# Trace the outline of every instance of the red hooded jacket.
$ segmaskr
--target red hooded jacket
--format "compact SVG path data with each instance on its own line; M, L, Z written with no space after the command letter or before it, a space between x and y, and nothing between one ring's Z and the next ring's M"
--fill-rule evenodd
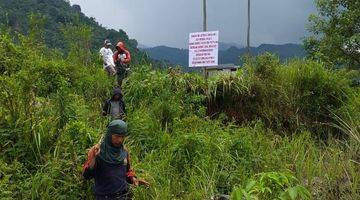
M119 61L125 64L129 64L131 61L131 56L130 52L126 49L125 44L122 42L118 42L118 44L116 46L117 51L113 54L113 58L115 63ZM122 61L119 60L121 54L125 54L126 58Z

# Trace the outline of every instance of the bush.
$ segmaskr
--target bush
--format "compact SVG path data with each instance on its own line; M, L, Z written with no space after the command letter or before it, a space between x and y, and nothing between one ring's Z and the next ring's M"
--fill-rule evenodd
M337 131L330 126L335 121L330 115L346 105L349 99L348 96L351 90L349 82L343 73L334 71L330 71L320 64L310 61L293 61L286 64L280 64L277 59L266 54L248 62L246 67L235 74L223 75L214 78L209 84L208 115L215 116L222 112L226 113L230 120L234 120L240 123L245 123L260 119L268 127L279 132L295 132L301 130L309 130L321 138L326 138L329 132L336 133Z

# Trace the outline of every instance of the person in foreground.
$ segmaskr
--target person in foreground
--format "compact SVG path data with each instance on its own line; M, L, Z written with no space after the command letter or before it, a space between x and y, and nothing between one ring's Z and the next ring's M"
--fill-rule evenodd
M142 185L149 186L149 183L144 180L138 180L135 175L134 171L131 169L129 153L123 144L125 139L128 134L127 125L123 120L114 120L109 125L106 133L101 143L92 147L88 153L88 159L84 165L83 170L83 174L84 178L89 180L93 178L95 179L94 192L96 200L104 200L102 199L111 200L128 200L132 199L130 188L130 183L135 186Z

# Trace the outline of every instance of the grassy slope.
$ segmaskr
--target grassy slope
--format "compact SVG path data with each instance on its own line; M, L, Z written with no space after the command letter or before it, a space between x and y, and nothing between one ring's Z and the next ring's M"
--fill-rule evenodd
M278 95L293 96L294 92L299 95L307 97L309 87L294 91L291 87L285 90L288 80L306 81L320 89L330 85L335 93L346 88L352 91L353 96L339 105L337 101L330 101L331 105L358 136L359 92L348 87L341 72L331 72L311 62L297 62L287 65L281 65L266 56L253 64L255 71L240 71L236 77L228 76L219 76L209 82L209 91L205 81L197 75L179 73L175 71L156 71L147 66L136 66L126 82L124 90L129 109L128 119L131 136L126 143L131 152L133 165L139 176L148 179L151 183L150 189L138 188L134 191L135 199L203 199L219 193L230 194L235 186L242 186L252 179L258 180L256 174L264 172L280 172L293 174L298 179L281 187L267 183L273 194L255 192L261 199L275 197L287 188L299 184L309 189L314 199L359 199L359 143L352 136L346 140L338 140L331 137L325 141L314 139L318 131L323 132L327 126L319 128L306 120L302 121L302 128L295 131L279 131L283 125L281 120L275 128L270 124L276 123L279 116L289 116L286 112L295 108L291 99L284 102L289 104L288 110L275 109L279 99L261 95L265 91L271 91L270 96ZM98 66L85 67L71 60L63 60L59 57L44 55L41 49L35 46L13 44L8 35L1 35L0 40L1 85L0 110L0 193L2 197L18 199L82 199L91 197L91 182L84 181L81 176L81 166L86 158L86 150L98 141L105 128L107 120L99 115L101 102L108 97L113 83ZM206 97L225 98L229 93L223 91L232 91L234 97L253 98L247 102L256 107L244 108L252 110L257 113L252 121L241 121L237 124L223 114L216 119L210 119L206 114L211 104L204 104ZM305 98L300 107L305 109L297 115L303 117L317 116L322 109L308 107L315 98L321 107L321 102L327 102L327 93L318 92L310 98ZM261 108L273 112L274 118L264 115ZM291 72L297 71L303 68L310 71L290 76ZM218 109L227 104L216 104ZM17 62L13 60L19 57L24 58ZM267 123L265 118L274 123ZM337 123L329 119L329 123ZM225 112L229 117L232 113ZM343 118L349 116L352 120ZM26 37L23 42L28 43Z

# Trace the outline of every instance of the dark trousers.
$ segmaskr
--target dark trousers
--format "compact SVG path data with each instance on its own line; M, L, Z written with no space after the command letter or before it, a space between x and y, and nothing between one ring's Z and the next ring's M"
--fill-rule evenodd
M121 87L122 85L122 83L126 76L126 68L127 66L123 64L118 63L116 64L117 78L118 86Z

